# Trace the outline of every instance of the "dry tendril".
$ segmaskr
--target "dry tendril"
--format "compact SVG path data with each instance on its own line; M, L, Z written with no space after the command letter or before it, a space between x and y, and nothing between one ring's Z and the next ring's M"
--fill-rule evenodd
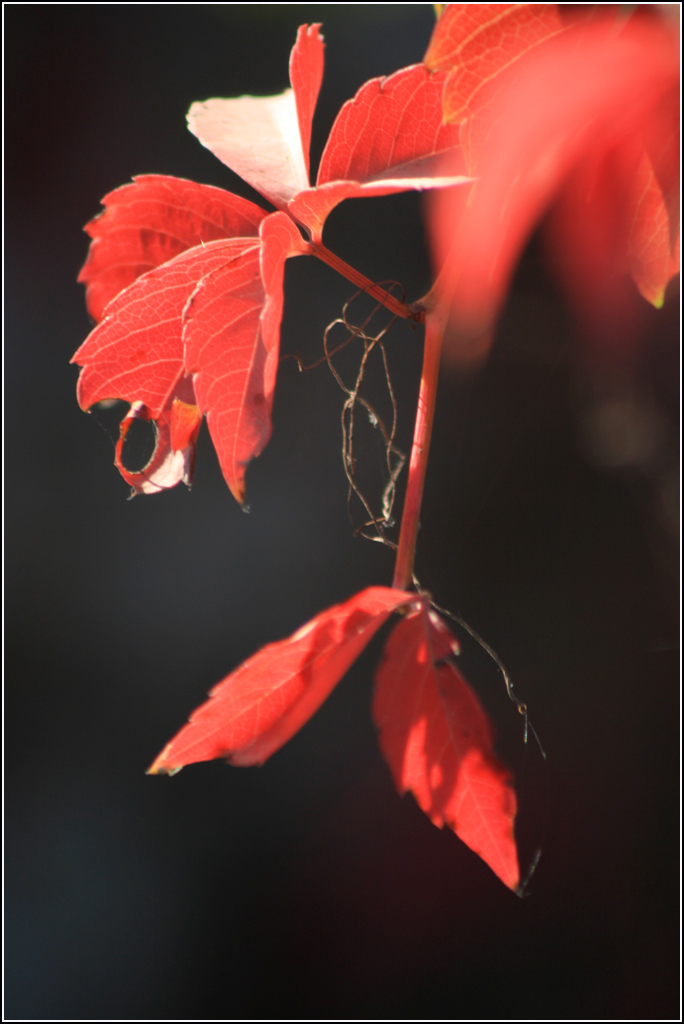
M355 534L384 544L394 550L398 546L386 536L385 531L394 525L392 513L396 492L396 483L405 462L405 454L394 445L397 423L397 405L392 385L385 346L382 339L398 317L394 316L375 335L368 332L369 325L383 307L381 303L377 303L359 326L350 322L348 311L353 302L365 292L358 291L345 303L341 316L328 325L324 334L324 357L333 376L346 396L341 413L343 465L348 482L348 510L350 520L354 526L353 495L357 497L366 513L366 521L354 527ZM362 406L366 411L370 424L381 433L384 444L387 481L382 494L380 512L375 514L356 480L356 459L354 455L354 427L357 406ZM392 409L392 420L389 428L372 404L360 393L371 352L377 348L381 355L387 389ZM348 387L333 362L333 356L357 338L363 341L363 352L353 385ZM330 348L330 334L340 324L349 335L345 341L334 348ZM404 299L404 289L396 282L380 282L390 293L396 286Z
M356 299L368 293L359 290L348 299L343 308L342 315L330 323L323 334L324 356L310 364L305 365L298 354L286 355L282 359L295 358L300 372L309 372L325 362L346 398L341 411L343 468L348 481L348 513L355 535L384 544L396 551L397 545L386 536L385 531L395 525L392 513L396 492L396 484L407 457L394 445L398 416L398 411L390 374L386 351L382 338L398 318L394 315L383 328L373 335L367 331L371 322L384 307L381 302L376 304L360 325L353 324L348 317L349 308ZM363 406L370 424L381 433L384 445L386 481L381 498L381 511L376 515L356 480L356 459L354 455L354 433L356 406ZM389 428L375 407L360 393L371 352L377 348L381 355L387 391L392 409L392 420ZM347 386L332 359L357 339L362 339L364 348L353 386ZM366 514L366 521L358 525L354 525L353 496L359 500ZM337 326L343 327L347 334L346 339L334 347L330 346L330 335ZM397 281L379 282L390 294L394 288L399 290L404 301L404 289Z

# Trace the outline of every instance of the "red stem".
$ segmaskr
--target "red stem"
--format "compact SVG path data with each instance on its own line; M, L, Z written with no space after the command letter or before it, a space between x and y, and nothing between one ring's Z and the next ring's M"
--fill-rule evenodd
M414 558L427 463L434 415L442 342L446 322L434 312L429 312L425 318L426 327L422 374L407 483L393 583L394 588L405 589L412 584Z
M380 286L372 282L362 274L324 246L321 242L310 242L310 249L313 254L333 268L359 288L378 300L389 310L397 316L417 322L423 322L424 316L423 310L406 305Z

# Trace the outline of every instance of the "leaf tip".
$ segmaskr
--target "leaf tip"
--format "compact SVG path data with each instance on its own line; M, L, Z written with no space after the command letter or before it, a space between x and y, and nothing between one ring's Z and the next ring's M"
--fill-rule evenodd
M150 775L167 775L170 777L176 774L182 769L183 765L171 767L167 759L172 743L167 745L155 760L151 766L146 770L145 774Z
M177 774L182 770L182 766L171 768L169 768L159 765L155 762L151 767L146 770L145 774L150 775L164 775L170 777L172 777Z
M243 512L249 513L250 509L249 505L245 501L245 493L246 491L244 477L238 478L233 474L230 474L230 478L224 472L224 477L231 493L240 506Z

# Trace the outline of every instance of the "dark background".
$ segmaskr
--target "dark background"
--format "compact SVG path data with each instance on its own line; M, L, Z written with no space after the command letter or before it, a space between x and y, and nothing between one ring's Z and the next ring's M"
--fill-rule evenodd
M460 613L498 650L528 704L549 761L522 745L521 722L491 661L464 639L464 665L496 724L502 754L516 773L521 807L519 834L525 856L544 848L528 900L517 900L453 834L434 829L410 797L398 798L377 747L369 710L372 675L382 644L377 640L309 725L263 768L241 771L216 762L189 768L173 779L147 777L143 771L213 684L263 643L286 636L318 611L368 585L391 582L391 553L352 535L340 454L341 393L325 366L300 375L292 359L280 366L272 442L248 472L249 517L239 510L223 482L206 430L200 439L194 487L127 502L127 487L113 467L112 420L78 410L71 356L90 328L77 275L88 248L81 226L98 211L99 198L137 173L169 173L256 196L185 131L184 114L194 99L282 91L298 24L322 20L327 43L326 74L314 128L314 167L336 110L365 80L421 59L432 27L432 5L18 5L6 7L6 371L7 738L6 1013L7 1018L240 1019L250 1018L647 1019L678 1018L678 355L677 302L643 314L630 351L603 358L597 340L579 337L535 245L525 254L487 366L443 375L416 570L439 604ZM430 271L417 195L347 202L330 217L326 243L373 279L400 279L411 301L428 289ZM283 351L318 359L324 331L353 288L314 260L293 260L287 267ZM387 337L404 449L408 451L420 364L420 334L399 323ZM357 452L371 466L378 453L369 431Z

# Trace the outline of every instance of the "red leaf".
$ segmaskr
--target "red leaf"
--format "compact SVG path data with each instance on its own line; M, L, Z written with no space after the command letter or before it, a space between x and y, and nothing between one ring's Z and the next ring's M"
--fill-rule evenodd
M471 173L476 172L476 145L479 136L486 133L486 121L473 117L492 101L502 88L506 87L508 69L515 69L516 62L532 48L563 29L556 4L449 4L436 24L424 61L430 71L448 71L443 94L443 120L453 124L463 124L460 140Z
M140 277L108 304L105 318L91 333L71 361L83 366L77 388L78 402L84 410L104 399L118 398L131 402L131 409L122 422L116 450L115 465L136 493L154 493L174 486L181 481L191 483L195 444L202 419L192 382L185 372L182 312L200 282L213 271L235 262L243 253L252 254L252 272L257 288L261 288L258 264L259 240L248 238L216 241L194 248ZM147 465L139 472L129 472L122 460L123 445L132 421L137 418L154 421L156 436L155 450Z
M628 252L631 274L641 294L657 308L663 305L666 286L670 279L680 271L679 244L679 220L672 217L667 199L648 154L644 152L634 175L631 202L633 213L628 244Z
M550 260L583 320L583 330L587 334L617 341L624 346L638 317L637 298L632 281L646 300L657 306L662 306L666 284L679 267L671 233L673 226L662 189L641 139L638 137L606 154L598 153L594 161L586 156L568 177L545 225L546 246Z
M662 237L662 212L649 215L648 225L635 226L642 243L628 242L635 225L635 188L638 183L638 148L645 140L648 152L657 150L673 132L671 95L678 86L678 57L674 37L657 25L640 19L618 32L611 25L591 24L564 32L527 53L517 64L516 73L493 107L489 134L479 160L480 177L466 206L456 196L443 196L435 204L433 231L439 255L448 259L440 281L443 298L449 296L461 323L473 334L485 333L504 294L515 260L532 227L571 173L581 174L593 190L578 195L573 210L579 224L586 221L585 205L602 190L607 202L594 205L595 216L604 220L588 238L569 228L567 235L555 238L562 257L564 244L570 249L570 263L594 259L594 272L584 276L593 309L612 291L615 275L631 268L639 281L645 262L658 267L655 278L641 289L662 294L671 266L672 247L679 230L669 221L667 261L642 250L644 237L658 250ZM618 254L597 263L591 240L599 235L604 252ZM618 168L618 177L592 178L591 168Z
M411 790L421 808L439 828L446 824L483 859L509 888L515 890L520 880L513 828L517 801L507 772L494 757L491 726L476 697L450 660L459 649L443 622L425 604L396 625L386 646L384 659L378 672L373 714L379 733L380 746L400 793Z
M210 699L191 715L189 722L165 748L147 772L151 774L174 773L187 764L222 757L237 765L261 764L294 735L318 709L391 613L402 605L415 600L415 595L387 588L373 587L360 592L344 604L335 606L318 615L288 639L266 646L232 673L211 691Z
M289 71L295 99L299 129L308 182L309 176L309 157L312 121L322 81L324 68L324 49L323 38L320 34L320 23L309 26L303 25L299 27L296 42L291 53Z
M587 156L573 172L563 188L546 229L553 259L571 296L585 315L588 327L607 319L621 336L629 327L629 317L634 316L632 291L626 278L616 276L630 274L642 296L657 307L662 305L667 282L679 271L679 88L664 97L653 112L644 132L635 133L615 149ZM605 280L605 267L613 268L610 280Z
M262 239L240 238L211 242L188 251L137 279L108 305L104 320L93 330L72 360L83 366L77 389L79 402L84 410L102 399L121 398L135 406L123 424L117 452L117 467L136 490L151 493L188 476L188 468L173 454L188 448L187 437L196 438L197 418L192 411L185 417L173 403L174 397L205 414L226 480L238 502L244 498L244 470L249 460L259 454L270 436L270 416L277 365L284 261L290 255L305 252L307 247L295 225L285 214L278 213L264 219ZM121 463L121 447L132 418L154 419L158 427L157 445L152 460L141 474L130 474ZM185 374L195 374L189 396L177 391Z
M255 236L266 212L250 202L220 189L164 175L143 175L106 195L102 200L105 210L86 225L85 229L92 239L87 260L77 279L87 284L87 305L91 316L98 322L108 302L140 276L194 246L221 238Z
M408 188L413 176L412 165L452 149L458 142L456 130L444 124L441 103L445 75L429 73L423 65L418 64L400 70L388 77L371 79L359 90L353 99L344 104L334 123L322 157L317 181L318 185L341 180L372 182L378 179L397 178Z
M438 172L439 157L458 142L458 129L443 123L440 95L446 75L429 73L423 65L406 68L391 77L371 80L342 109L332 129L322 160L316 189L309 189L309 151L312 119L323 73L323 44L318 25L300 27L290 60L291 89L276 97L242 97L235 99L215 99L193 104L188 115L189 128L212 153L277 206L285 209L311 232L314 239L319 241L326 216L341 200L354 196L375 195L456 184L466 179L455 170L448 175Z
M443 123L441 100L445 74L429 74L424 65L415 65L401 70L389 77L369 80L342 108L333 126L321 160L316 189L305 190L288 204L288 212L312 231L314 238L320 238L325 217L343 199L356 196L383 195L414 189L432 188L461 183L467 179L453 166L449 175L444 175L441 157L458 143L458 128Z
M284 207L291 198L309 186L308 157L312 117L323 72L323 41L317 24L309 27L301 26L290 59L290 71L292 88L277 96L267 97L244 96L233 99L213 99L192 105L188 114L188 127L203 145L277 207Z
M280 326L283 303L283 270L286 257L306 252L306 244L292 221L284 213L278 212L266 217L261 228L262 246L243 250L203 277L186 305L183 315L186 371L194 375L195 392L201 412L205 415L224 476L233 494L240 503L244 498L244 474L247 463L261 453L271 433L271 412L278 359Z
M259 240L251 238L215 241L192 249L140 277L108 304L105 317L91 333L71 361L83 366L77 389L78 402L84 410L101 400L117 398L132 402L142 402L151 418L156 420L172 398L179 382L184 375L181 319L184 307L200 280L238 255L250 250L258 255Z

